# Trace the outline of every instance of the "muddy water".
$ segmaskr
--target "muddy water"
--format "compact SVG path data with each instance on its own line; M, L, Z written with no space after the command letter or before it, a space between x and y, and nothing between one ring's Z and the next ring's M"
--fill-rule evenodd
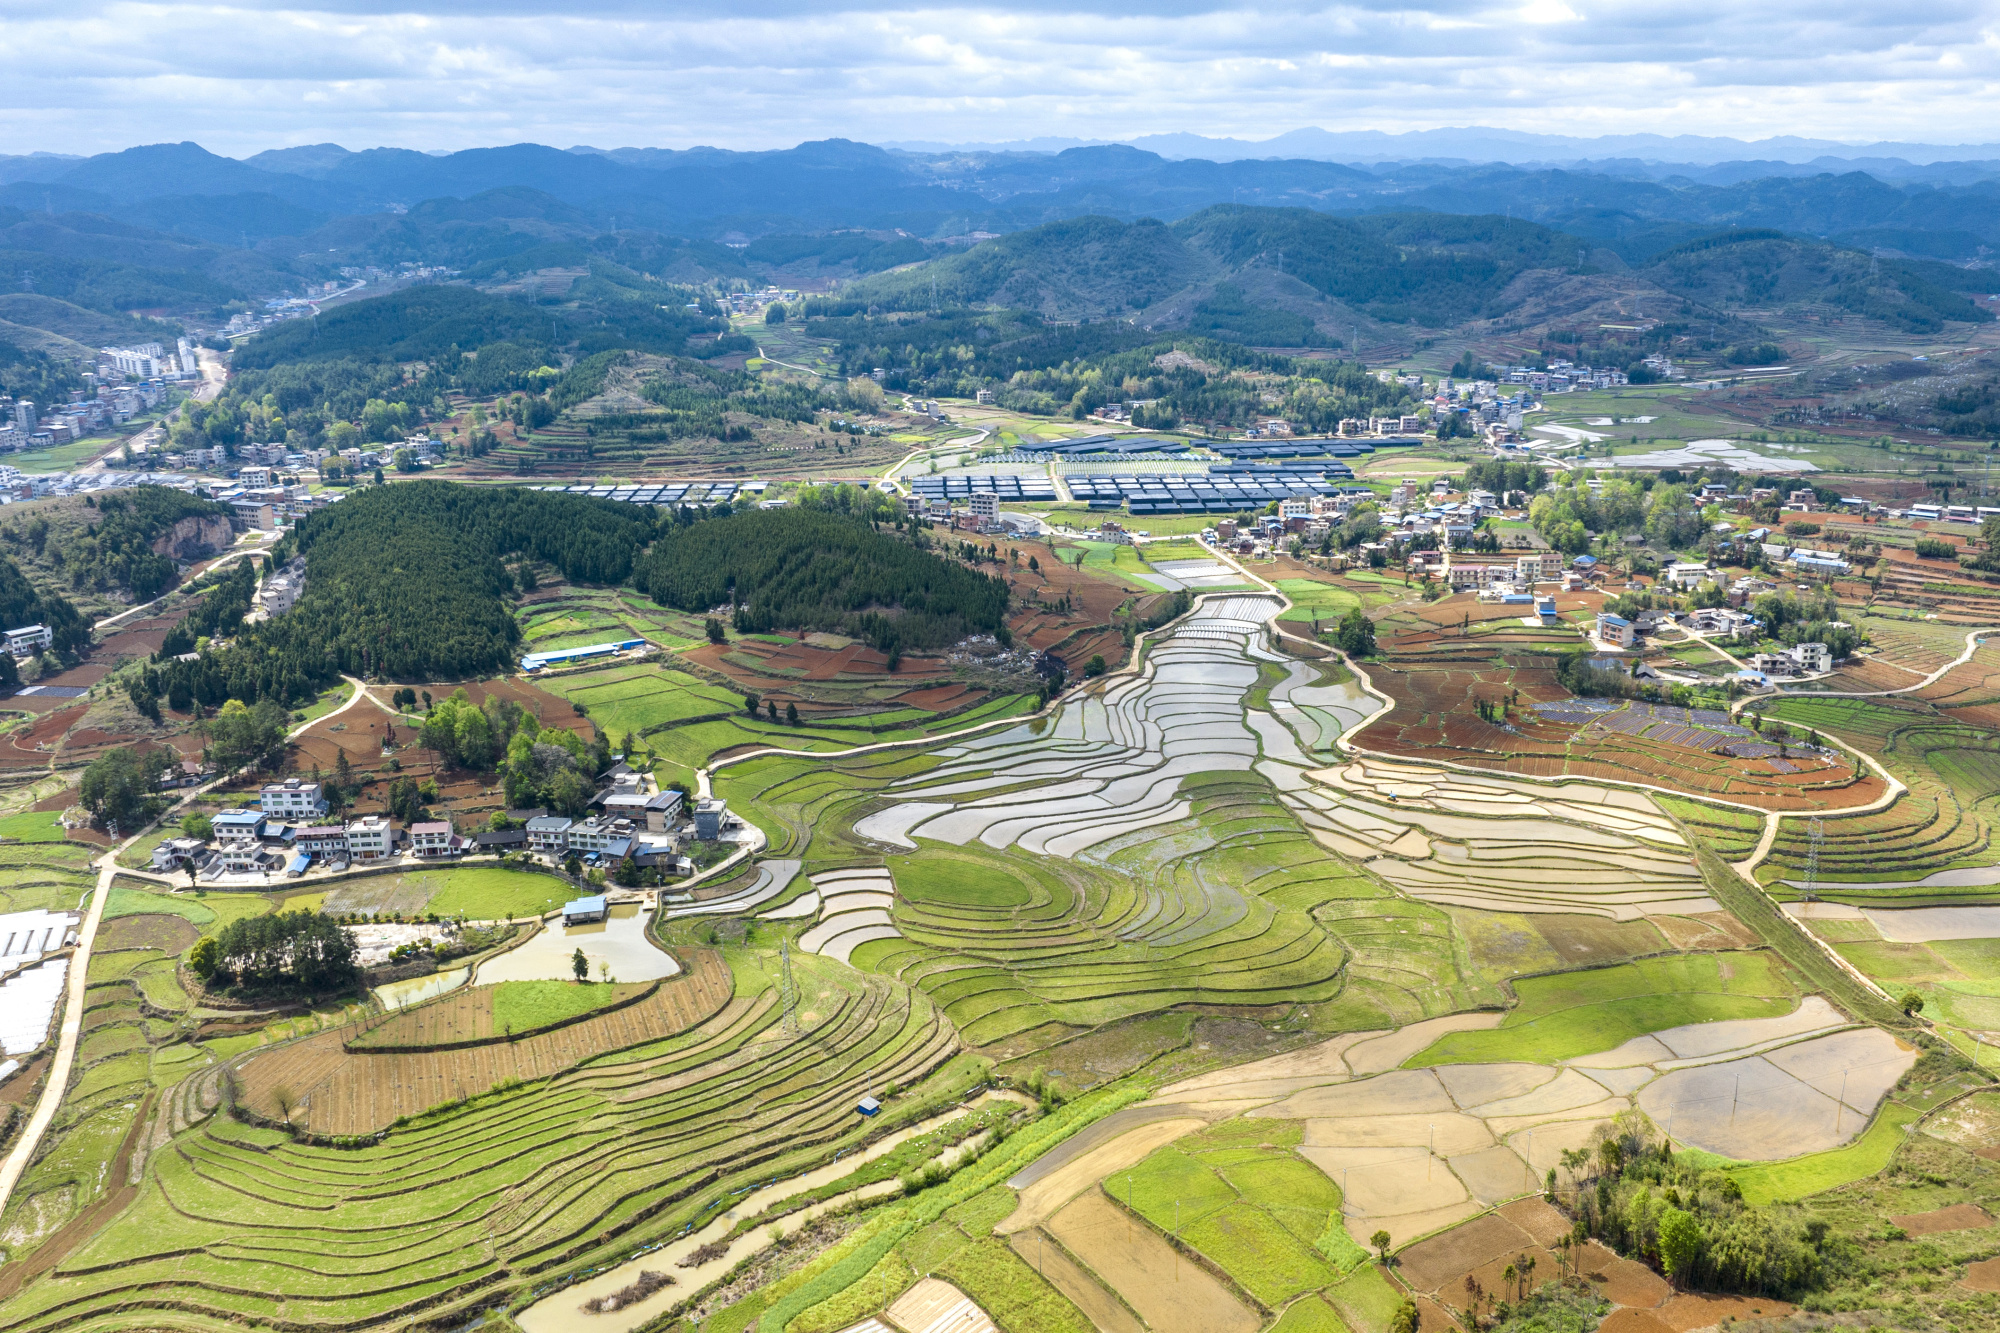
M766 1227L735 1238L723 1256L691 1268L679 1268L679 1261L706 1243L722 1240L739 1220L840 1178L911 1139L928 1134L984 1103L1003 1100L1032 1104L1018 1094L991 1090L977 1099L888 1136L829 1165L753 1191L703 1228L626 1263L550 1294L514 1317L525 1333L626 1333L670 1310L772 1243ZM636 1282L641 1271L671 1273L677 1284L629 1306L591 1315L580 1308L586 1301L610 1295ZM783 1217L782 1224L787 1235L827 1212L857 1201L891 1196L900 1189L899 1181L891 1179L839 1195ZM981 1137L947 1151L937 1159L949 1165Z
M390 983L374 988L373 993L384 1009L392 1011L446 994L464 984L470 975L469 968L460 968Z
M520 945L478 964L477 983L482 985L519 980L568 980L572 975L572 955L579 947L585 955L592 977L604 975L599 965L607 965L610 979L623 982L647 981L670 976L679 971L674 959L644 938L648 918L637 903L612 905L607 921L566 927L559 916L550 919L545 928Z

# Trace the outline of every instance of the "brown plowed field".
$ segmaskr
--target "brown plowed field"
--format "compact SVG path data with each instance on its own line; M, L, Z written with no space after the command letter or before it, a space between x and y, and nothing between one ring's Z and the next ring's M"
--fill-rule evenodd
M1364 667L1373 684L1397 701L1395 709L1364 726L1354 743L1380 754L1473 766L1542 777L1579 777L1642 782L1773 810L1839 810L1865 805L1880 797L1884 784L1869 771L1796 756L1786 762L1797 771L1787 773L1763 759L1748 760L1604 727L1542 718L1528 705L1570 697L1556 679L1552 659L1538 654L1489 655L1451 630L1435 641L1426 634L1396 637L1389 653ZM1514 700L1504 725L1479 718L1478 703ZM1419 642L1418 652L1402 651L1411 638Z
M361 1049L440 1045L471 1041L491 1041L497 1035L494 1028L492 1003L495 987L478 986L460 989L436 1000L395 1014L377 1026L351 1038ZM647 989L652 983L629 983L601 987L603 1005L611 1005Z
M259 1114L278 1116L273 1090L286 1089L300 1100L293 1121L315 1133L331 1135L369 1134L437 1105L487 1091L501 1080L546 1078L593 1055L676 1034L706 1019L728 1002L732 988L731 972L713 950L692 950L687 957L688 972L663 984L648 1000L544 1034L463 1049L417 1053L349 1053L342 1046L356 1028L334 1029L246 1058L241 1066L243 1101Z

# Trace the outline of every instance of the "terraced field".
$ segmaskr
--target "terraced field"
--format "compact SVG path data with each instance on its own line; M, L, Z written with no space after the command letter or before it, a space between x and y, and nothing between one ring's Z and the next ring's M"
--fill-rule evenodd
M360 1004L232 1016L193 1007L176 955L283 896L116 892L94 955L81 1070L43 1157L1 1219L0 1330L460 1327L501 1306L523 1327L629 1333L686 1301L681 1328L839 1333L882 1313L929 1273L949 1281L1008 1333L1104 1328L1385 1330L1402 1294L1363 1250L1377 1228L1397 1243L1485 1220L1593 1146L1611 1117L1643 1113L1685 1147L1738 1163L1819 1153L1795 1171L1731 1166L1763 1198L1884 1161L1922 1094L1891 1094L1922 1054L1898 1034L1854 1023L1804 980L1795 935L1766 950L1744 891L1705 851L1747 858L1771 808L1800 812L1857 798L1868 784L1807 773L1716 785L1702 717L1671 737L1563 721L1579 760L1484 773L1371 752L1367 738L1392 732L1434 760L1487 747L1462 725L1471 702L1552 703L1536 626L1460 625L1438 604L1407 613L1389 661L1360 664L1397 702L1391 712L1344 664L1288 656L1270 596L1221 591L1145 642L1134 662L1039 716L935 678L886 682L857 647L768 636L690 649L687 670L624 663L548 682L610 734L636 733L676 776L757 745L792 749L710 768L711 787L770 839L739 872L667 898L647 928L683 965L662 980L518 994L512 1031L495 991L462 989L388 1014ZM1770 715L1881 750L1913 792L1886 812L1827 820L1820 872L1889 863L1972 875L1955 889L1989 894L1985 812L2000 779L1983 713L1999 694L1992 662L1976 659L1919 699L1785 699ZM1935 921L1928 936L1860 914L1809 924L1881 984L1918 987L1955 1028L2000 1025L2000 928ZM73 907L84 866L58 844L0 847L8 908ZM829 692L799 728L752 715L704 655L754 659L761 678ZM626 622L604 599L546 599L533 628L553 643ZM996 1073L1027 1089L991 1092L942 1157L934 1130ZM1644 771L1689 791L1674 797L1597 780ZM990 719L995 726L942 743L924 738ZM1774 878L1799 837L1786 819Z
M1989 895L2000 880L2000 851L1993 846L1994 799L2000 795L2000 733L1928 700L1905 696L1877 699L1788 697L1767 711L1795 728L1814 728L1867 749L1909 789L1886 809L1863 815L1823 819L1817 874L1836 898L1842 885L1854 885L1918 902ZM1810 850L1811 830L1804 820L1787 819L1782 824L1770 857L1758 868L1759 879L1782 897L1796 893ZM1973 692L1968 709L1984 708L1985 693Z
M739 975L745 993L679 1034L659 1033L614 1054L594 1053L538 1082L509 1084L446 1111L421 1115L365 1148L315 1147L280 1131L201 1114L219 1079L212 1073L169 1090L178 1118L201 1123L156 1150L138 1198L116 1221L7 1306L6 1328L122 1327L137 1302L180 1324L252 1323L341 1328L409 1319L444 1320L508 1292L572 1274L608 1251L675 1234L719 1209L744 1180L761 1180L850 1142L862 1131L851 1108L873 1079L914 1083L948 1063L958 1047L953 1033L921 995L800 958L793 963L806 996L798 1033L788 1034L760 974ZM251 1061L246 1081L254 1085L269 1055Z

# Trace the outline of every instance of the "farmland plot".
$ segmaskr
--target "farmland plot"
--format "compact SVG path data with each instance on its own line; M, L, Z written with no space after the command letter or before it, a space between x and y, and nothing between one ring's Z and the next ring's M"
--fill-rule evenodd
M1412 1063L1429 1062L1453 1040L1445 1019L1391 1036L1338 1037L1321 1047L1166 1087L1151 1104L1166 1108L1187 1104L1278 1122L1261 1139L1268 1144L1295 1134L1296 1152L1339 1186L1338 1206L1352 1240L1364 1245L1376 1228L1388 1230L1399 1245L1532 1191L1566 1151L1588 1145L1594 1129L1636 1105L1681 1143L1736 1160L1769 1160L1830 1149L1862 1135L1877 1107L1918 1056L1912 1046L1876 1029L1856 1025L1815 995L1785 1013L1661 1028L1615 1045L1551 1062L1443 1063L1377 1072L1427 1036L1443 1038L1439 1045L1415 1052Z
M6 1306L10 1329L129 1327L129 1310L143 1303L154 1322L187 1326L346 1327L435 1321L458 1325L495 1300L567 1277L629 1247L666 1239L718 1215L741 1190L857 1144L864 1133L852 1105L867 1088L892 1080L911 1087L948 1062L958 1047L954 1035L920 994L807 957L793 960L803 994L797 1032L787 1031L762 975L748 968L749 995L719 1006L676 1033L656 1028L614 1055L587 1049L522 1084L507 1083L439 1114L418 1112L377 1141L346 1148L315 1147L272 1129L210 1115L151 1157L134 1203ZM261 1109L272 1105L264 1072L300 1043L257 1055L245 1072L246 1095ZM659 989L689 988L720 966L712 958ZM370 1086L415 1081L393 1073ZM577 1033L593 1018L547 1035Z
M1643 915L1712 913L1718 906L1706 893L1683 837L1645 795L1581 782L1544 785L1497 777L1464 775L1367 758L1297 774L1278 785L1282 796L1322 844L1363 864L1412 896L1434 902L1489 910L1589 914L1627 920Z

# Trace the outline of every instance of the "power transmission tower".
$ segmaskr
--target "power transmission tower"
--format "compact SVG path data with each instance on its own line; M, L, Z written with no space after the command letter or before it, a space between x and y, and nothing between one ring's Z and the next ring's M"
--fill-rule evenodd
M796 1036L799 1031L796 1012L797 993L790 964L789 939L781 941L782 977L782 994L785 1007L784 1020L785 1031L788 1036Z
M1817 901L1819 859L1823 838L1823 824L1820 818L1812 817L1808 825L1808 849L1803 898L1806 902Z

